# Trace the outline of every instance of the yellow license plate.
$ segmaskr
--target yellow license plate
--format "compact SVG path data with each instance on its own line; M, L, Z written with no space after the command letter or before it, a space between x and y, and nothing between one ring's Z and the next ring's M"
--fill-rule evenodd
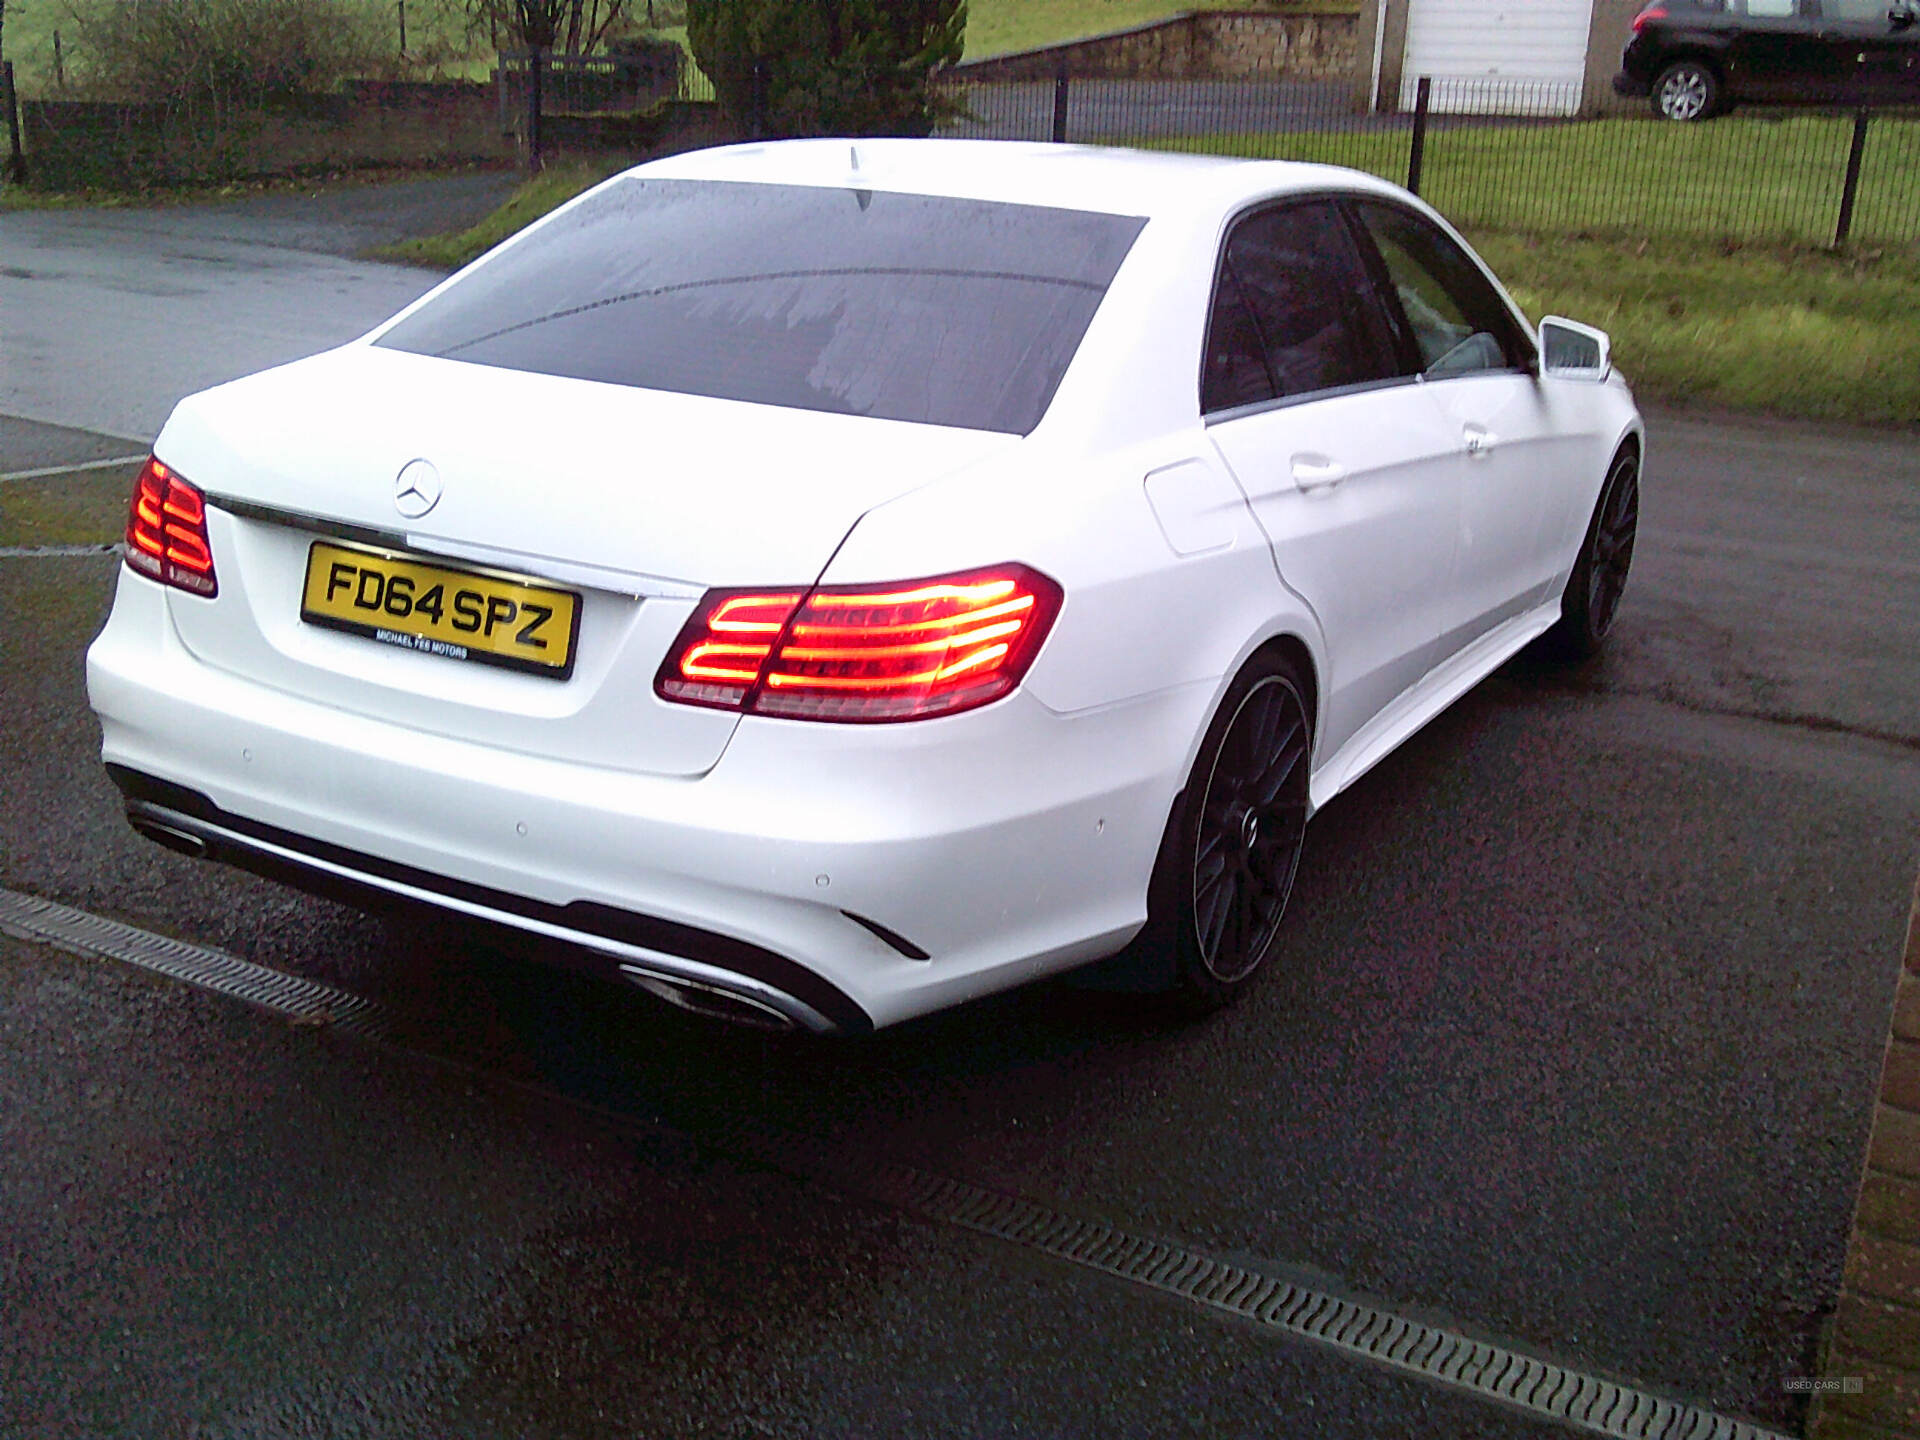
M449 568L396 552L317 541L311 545L300 614L303 620L424 653L506 667L560 679L571 676L581 605L580 595L505 574Z

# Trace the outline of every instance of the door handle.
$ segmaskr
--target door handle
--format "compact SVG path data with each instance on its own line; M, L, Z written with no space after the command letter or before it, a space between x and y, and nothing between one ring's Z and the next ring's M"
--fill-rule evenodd
M1315 454L1298 454L1291 458L1291 473L1298 487L1304 492L1333 487L1346 477L1344 467L1324 456Z
M1483 458L1493 450L1497 443L1497 437L1485 427L1475 424L1469 424L1463 427L1463 440L1466 453L1473 458Z

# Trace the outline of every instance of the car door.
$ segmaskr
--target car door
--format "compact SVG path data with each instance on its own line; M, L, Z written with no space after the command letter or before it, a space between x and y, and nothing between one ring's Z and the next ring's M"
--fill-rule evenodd
M1557 535L1582 452L1561 398L1537 379L1533 340L1468 253L1428 217L1392 201L1368 199L1353 204L1373 253L1401 340L1404 369L1419 376L1421 394L1437 408L1460 453L1459 524L1453 586L1460 607L1454 628L1441 637L1437 664L1504 622L1545 602L1561 565L1550 537Z
M1909 98L1920 81L1920 50L1912 20L1896 21L1891 0L1820 0L1820 33L1828 64L1835 78L1835 99L1851 104L1897 103Z
M1325 716L1317 747L1327 756L1428 672L1440 637L1460 620L1452 585L1458 517L1459 438L1397 362L1392 333L1355 235L1336 201L1315 199L1267 206L1242 216L1231 227L1218 262L1202 382L1202 404L1209 436L1241 486L1269 540L1280 576L1313 609L1326 639Z
M1816 0L1743 0L1744 17L1734 27L1726 56L1726 78L1732 93L1740 99L1800 101L1835 98L1840 84L1832 53L1819 36Z
M1920 105L1920 6L1913 0L1893 0L1888 9L1887 71L1885 76L1887 84L1886 102L1903 105Z

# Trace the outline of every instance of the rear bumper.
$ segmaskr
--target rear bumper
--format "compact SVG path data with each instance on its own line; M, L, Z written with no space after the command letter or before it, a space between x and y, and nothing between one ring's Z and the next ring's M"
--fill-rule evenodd
M1113 953L1144 923L1147 875L1212 689L1186 686L1079 716L1059 716L1023 692L969 714L899 726L838 726L748 718L713 769L695 778L633 774L434 735L276 691L197 661L178 640L157 586L124 571L113 614L88 656L89 695L103 727L102 753L145 833L310 887L430 904L589 955L597 967L660 992L653 982L709 988L811 1031L858 1031L948 1006Z
M874 1028L870 1015L835 986L786 958L754 945L687 926L591 904L549 905L383 860L224 812L202 793L111 763L106 768L125 801L129 822L144 836L186 854L226 863L281 882L369 908L392 901L428 905L565 948L559 952L539 951L610 979L627 978L683 1007L778 1029L802 1029L818 1034L861 1034Z
M1649 81L1622 71L1615 74L1611 81L1614 92L1622 96L1644 98L1651 93L1651 86Z

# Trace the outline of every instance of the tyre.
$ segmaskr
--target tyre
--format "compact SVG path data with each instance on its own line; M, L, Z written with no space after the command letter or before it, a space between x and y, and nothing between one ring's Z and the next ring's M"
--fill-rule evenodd
M1585 659L1599 652L1616 618L1629 573L1637 531L1639 460L1636 451L1625 447L1615 457L1562 598L1561 618L1549 633L1556 649L1566 658Z
M1719 109L1721 84L1713 69L1701 61L1684 59L1667 66L1654 81L1650 97L1653 111L1663 118L1679 121L1695 121L1711 117Z
M1181 800L1165 834L1149 896L1149 922L1136 946L1150 947L1173 963L1160 971L1161 998L1179 1014L1205 1013L1227 1004L1247 988L1273 948L1289 898L1302 847L1308 809L1313 729L1303 679L1283 656L1256 656L1232 683L1206 733Z

